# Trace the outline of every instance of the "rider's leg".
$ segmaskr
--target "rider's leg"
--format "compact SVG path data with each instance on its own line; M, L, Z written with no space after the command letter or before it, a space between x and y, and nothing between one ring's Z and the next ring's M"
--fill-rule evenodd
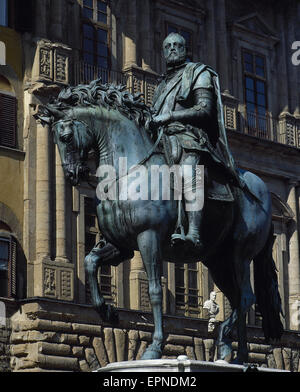
M190 174L187 179L186 173L184 176L184 192L185 210L187 215L188 221L188 231L186 237L185 236L186 241L191 242L195 246L202 247L201 228L202 218L203 214L202 210L204 198L203 189L200 182L200 178L205 174L203 173L198 173L199 168L196 166L199 165L200 157L199 153L189 153L185 158L181 164L190 166Z

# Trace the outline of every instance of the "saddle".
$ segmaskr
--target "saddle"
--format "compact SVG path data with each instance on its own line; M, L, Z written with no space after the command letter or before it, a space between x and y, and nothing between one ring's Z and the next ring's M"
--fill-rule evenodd
M208 158L208 151L202 151L205 162L201 163L205 165L205 176L204 180L205 198L213 200L221 201L226 202L234 202L234 197L231 189L229 183L228 175L225 174L220 165L213 160L212 157ZM164 134L163 139L163 146L161 146L166 158L167 162L170 166L175 163L178 164L180 160L182 153L183 149L175 135L171 135L167 137Z
M227 179L222 176L218 171L213 168L208 169L210 170L205 170L205 194L206 198L213 200L221 201L226 202L233 202L234 198L233 194Z

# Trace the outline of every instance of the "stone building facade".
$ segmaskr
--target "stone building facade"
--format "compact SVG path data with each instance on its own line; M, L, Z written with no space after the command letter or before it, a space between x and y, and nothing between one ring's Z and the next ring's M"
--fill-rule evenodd
M102 268L99 273L99 283L107 301L119 308L120 320L118 325L104 324L91 307L83 263L85 255L95 243L99 236L93 204L94 190L85 184L72 189L64 179L59 155L50 131L32 118L38 104L44 104L63 87L88 82L99 77L104 81L125 84L132 92L142 91L149 105L159 76L165 71L161 50L162 41L169 32L178 31L187 39L189 59L209 64L219 72L228 140L238 166L256 173L267 183L272 194L273 211L276 239L273 251L277 268L283 307L285 332L281 342L272 345L264 342L259 312L252 308L248 316L249 361L264 366L299 371L300 285L299 224L300 146L300 67L292 63L292 43L299 40L300 4L295 0L283 2L264 0L259 2L230 0L49 0L27 1L25 9L20 0L1 1L0 6L0 42L0 183L0 300L7 316L0 326L0 369L11 371L45 371L50 370L91 371L110 362L140 358L150 339L153 327L148 295L147 279L139 253L131 260L117 267ZM178 267L164 262L162 281L166 339L164 355L170 359L184 353L190 358L214 360L216 331L209 333L203 304L213 289L217 292L217 301L220 307L218 322L224 320L230 311L228 302L215 285L205 267L200 263Z

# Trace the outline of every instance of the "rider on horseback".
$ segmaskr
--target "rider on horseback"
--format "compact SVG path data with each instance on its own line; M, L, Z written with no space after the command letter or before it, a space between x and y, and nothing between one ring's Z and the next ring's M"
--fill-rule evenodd
M232 183L243 188L244 183L237 173L233 159L228 146L225 128L223 120L223 113L218 76L210 67L200 63L186 62L186 46L185 39L177 33L170 33L163 43L163 51L167 66L167 71L154 94L152 107L155 113L152 124L152 131L163 128L163 147L168 164L190 165L193 169L192 173L192 183L195 184L197 172L196 165L204 164L210 168L215 167L214 172L219 173L216 178L222 178L221 184L217 179L214 183L210 180L210 187L214 187L215 195L217 200L232 201L233 199L228 183ZM184 192L184 203L189 225L187 235L175 233L172 236L172 243L187 242L201 249L202 244L200 231L203 209L191 210L187 208L191 198L192 186Z

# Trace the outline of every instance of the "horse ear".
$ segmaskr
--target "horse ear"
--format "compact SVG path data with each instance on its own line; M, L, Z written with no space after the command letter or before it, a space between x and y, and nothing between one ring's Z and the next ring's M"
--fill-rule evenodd
M50 105L47 105L46 109L47 109L50 114L57 120L63 119L65 116L65 115L62 111L58 110Z
M36 120L40 120L44 126L46 124L49 125L50 125L51 121L51 116L46 107L47 106L41 105L37 105L33 111L32 115Z

